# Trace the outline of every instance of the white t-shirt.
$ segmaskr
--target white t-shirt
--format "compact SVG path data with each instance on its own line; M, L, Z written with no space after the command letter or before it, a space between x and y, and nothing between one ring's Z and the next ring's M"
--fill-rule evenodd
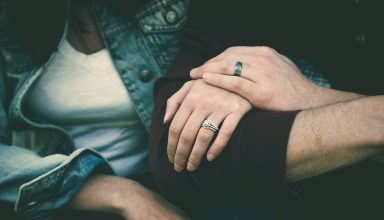
M141 122L128 93L106 49L87 55L74 49L67 40L63 40L51 62L47 66L46 70L28 91L24 106L32 117L42 119L62 127L66 130L73 139L77 148L84 147L92 148L99 152L107 159L117 175L128 176L142 173L148 170L147 157L147 133Z

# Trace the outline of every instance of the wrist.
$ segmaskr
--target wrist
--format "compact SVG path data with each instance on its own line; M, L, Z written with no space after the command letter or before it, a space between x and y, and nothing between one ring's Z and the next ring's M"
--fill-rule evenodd
M302 99L298 102L302 103L299 105L300 107L299 109L303 110L310 109L325 105L325 104L330 96L328 89L319 86L313 83L311 83L306 86L303 86L301 89L302 96L301 94Z
M140 198L140 197L143 193L141 192L146 190L142 185L134 181L129 179L125 179L126 183L124 185L123 189L118 194L115 201L114 202L114 206L116 209L119 215L123 216L126 220L131 218L131 214L138 210L136 210L137 201L138 203Z
M348 101L364 97L364 96L359 94L341 91L333 89L321 87L317 85L314 85L314 88L308 91L312 91L309 95L307 105L305 109L308 109L320 107L332 104Z
M127 189L131 188L132 181L120 177L105 175L96 175L89 178L73 198L69 204L69 208L79 210L94 211L98 211L119 214L121 216L129 202L126 200L130 197L127 196Z
M310 100L310 107L308 108L314 108L324 106L329 104L333 102L332 100L335 95L333 93L331 89L326 88L315 85L315 89L312 90L312 96Z

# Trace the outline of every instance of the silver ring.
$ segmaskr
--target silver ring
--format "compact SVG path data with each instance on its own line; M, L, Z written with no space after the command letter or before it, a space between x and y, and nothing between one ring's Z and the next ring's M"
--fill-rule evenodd
M234 68L234 74L232 75L237 76L239 76L240 78L241 75L243 64L242 62L238 61L237 61Z
M209 119L207 119L203 121L201 125L202 128L208 129L213 131L216 132L219 130L218 126L213 122Z

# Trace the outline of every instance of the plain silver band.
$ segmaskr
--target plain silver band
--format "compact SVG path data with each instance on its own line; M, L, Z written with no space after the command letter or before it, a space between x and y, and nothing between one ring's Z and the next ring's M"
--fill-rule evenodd
M219 130L218 126L213 122L209 119L207 119L203 121L201 125L202 128L208 129L213 131L216 132Z
M234 74L234 76L238 76L240 77L241 75L243 63L239 61L237 61L235 65L234 72L233 76Z

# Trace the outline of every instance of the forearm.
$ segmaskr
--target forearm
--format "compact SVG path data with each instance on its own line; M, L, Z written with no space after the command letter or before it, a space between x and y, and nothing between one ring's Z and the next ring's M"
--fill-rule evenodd
M334 169L352 164L368 158L380 153L384 150L384 96L378 96L374 97L367 97L339 103L309 110L303 111L299 113L292 127L288 143L287 154L287 176L288 180L294 182L308 177L317 175Z
M119 215L126 219L170 219L174 220L189 219L180 209L166 201L162 197L146 188L137 182L123 177L108 175L96 175L88 179L88 180L72 199L69 204L69 208L79 210L93 211L114 213Z
M357 94L355 93L347 92L316 86L311 93L307 103L307 109L319 107L346 101L352 100L364 97L364 95Z
M108 212L122 215L123 209L124 209L123 205L128 205L120 202L132 187L134 183L127 179L110 175L96 175L89 178L80 189L72 199L69 204L68 208L77 210L98 211Z

